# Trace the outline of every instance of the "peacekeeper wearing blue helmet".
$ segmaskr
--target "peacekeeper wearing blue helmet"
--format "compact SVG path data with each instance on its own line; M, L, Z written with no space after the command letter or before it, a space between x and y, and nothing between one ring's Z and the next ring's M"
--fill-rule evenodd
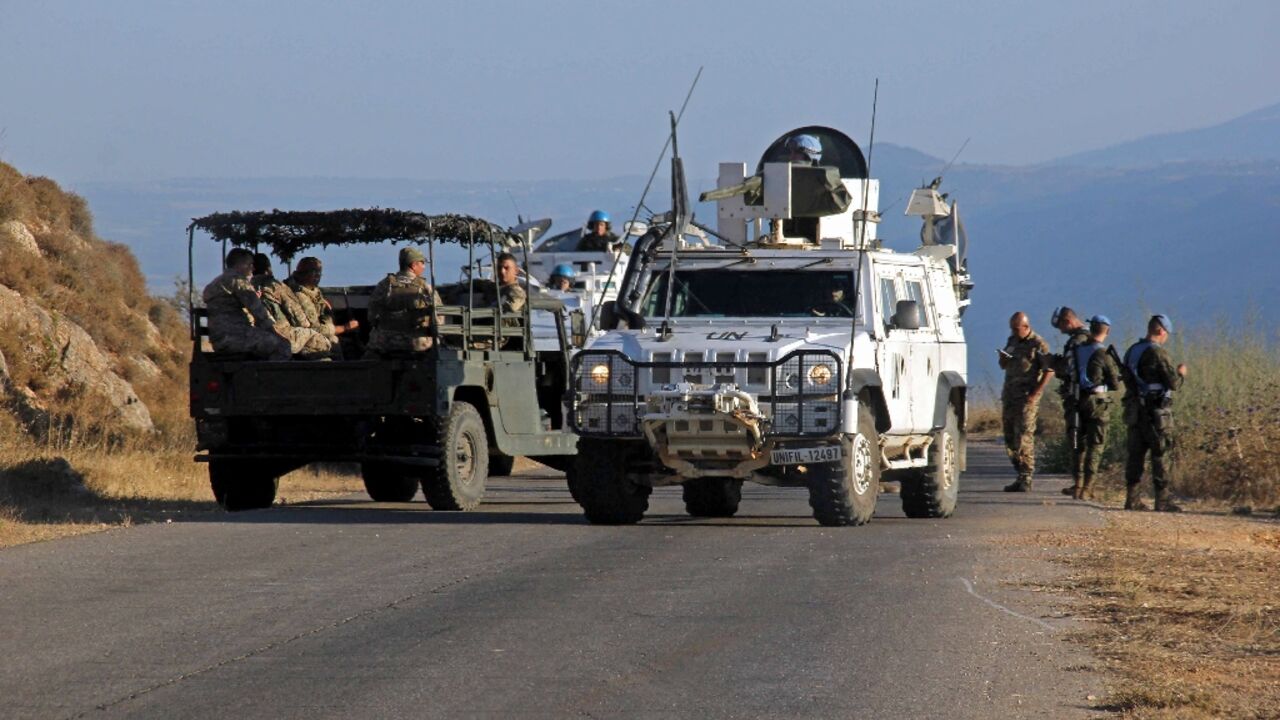
M1078 389L1079 436L1082 474L1071 489L1073 498L1093 500L1093 487L1105 446L1113 394L1122 384L1120 370L1104 346L1110 331L1111 321L1105 315L1095 315L1089 319L1087 340L1074 348L1075 360L1073 364L1078 374L1076 385Z
M576 276L576 272L571 264L565 263L561 263L554 268L547 285L548 289L565 292L571 292L573 280Z
M1126 477L1127 490L1125 510L1147 510L1141 499L1140 485L1149 452L1151 459L1151 473L1157 511L1178 512L1182 509L1170 499L1166 457L1173 444L1172 401L1173 393L1181 387L1187 372L1186 364L1175 365L1164 348L1172 330L1172 322L1166 314L1156 314L1148 322L1146 336L1128 349L1123 359L1129 384L1124 400L1124 417L1128 430Z
M820 164L822 156L822 148L820 140L814 135L802 134L788 138L784 145L788 153L787 157L788 161L794 164L816 166Z
M586 224L586 232L578 246L578 251L611 251L620 240L617 235L612 233L610 229L610 216L602 210L596 210L590 215Z

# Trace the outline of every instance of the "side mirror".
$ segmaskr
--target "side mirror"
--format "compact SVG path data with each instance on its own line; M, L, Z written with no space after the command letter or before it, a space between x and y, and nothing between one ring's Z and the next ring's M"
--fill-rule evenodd
M891 321L891 325L894 329L909 330L915 330L919 329L921 325L920 318L920 309L916 300L899 300L896 305L896 310Z
M570 314L570 320L571 342L574 347L581 348L585 345L587 332L586 331L586 321L584 313L581 309L575 309Z

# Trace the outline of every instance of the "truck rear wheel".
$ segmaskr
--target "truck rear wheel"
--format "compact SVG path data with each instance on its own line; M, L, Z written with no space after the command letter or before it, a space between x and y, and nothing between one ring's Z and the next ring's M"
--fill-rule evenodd
M627 476L627 454L614 444L592 440L580 439L570 486L586 517L593 524L616 525L638 523L648 509L648 498L652 491L651 487L633 482Z
M865 524L872 519L878 497L881 468L880 450L872 414L866 403L859 403L858 432L844 443L845 458L836 462L816 464L809 467L808 482L810 501L815 519L823 526L853 526Z
M739 509L743 481L726 477L710 477L687 480L682 486L683 496L687 513L695 517L732 517Z
M371 499L377 502L410 502L418 492L419 479L408 473L405 467L383 462L369 462L361 464L361 474L367 492Z
M259 463L244 461L214 459L209 462L209 474L211 486L216 502L227 511L233 512L268 508L274 503L279 483L278 476L273 474L274 469Z
M929 451L930 467L905 474L902 481L901 500L904 513L911 518L945 518L952 515L957 505L959 480L959 435L957 414L954 406L948 405L944 427L935 433L934 441Z
M483 420L474 406L466 402L457 401L452 404L449 414L440 424L437 436L441 451L440 463L423 479L422 488L428 504L435 510L457 511L471 510L479 506L484 495L489 461L489 448Z

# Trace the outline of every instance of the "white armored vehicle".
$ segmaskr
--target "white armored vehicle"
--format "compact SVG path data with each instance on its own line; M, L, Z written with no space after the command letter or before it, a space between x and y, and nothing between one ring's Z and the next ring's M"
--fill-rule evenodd
M694 516L731 516L738 510L743 481L808 488L814 516L822 525L860 525L872 519L882 478L900 480L902 509L909 517L948 517L955 509L960 475L965 466L966 350L961 317L971 285L964 265L964 236L953 208L933 185L914 191L906 213L922 217L921 245L910 253L885 249L876 235L879 188L858 145L839 131L814 125L787 133L768 148L750 178L743 163L721 164L718 189L702 197L717 202L719 246L686 244L674 229L690 222L679 160L673 161L673 212L656 220L635 246L615 302L602 309L603 333L572 359L570 423L581 439L569 484L590 522L612 524L640 521L653 486L682 484L687 511Z

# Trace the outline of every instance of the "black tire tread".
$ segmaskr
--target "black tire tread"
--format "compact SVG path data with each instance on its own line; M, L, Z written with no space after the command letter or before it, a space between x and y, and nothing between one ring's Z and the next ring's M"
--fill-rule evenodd
M484 494L483 484L488 472L488 441L482 417L472 404L462 401L455 401L451 406L449 414L439 421L437 429L438 443L441 449L440 462L423 477L421 485L426 501L434 511L467 511L478 507ZM478 441L475 451L476 472L482 487L476 498L467 497L454 488L459 479L455 477L456 469L452 459L452 441L468 424L475 433Z
M593 524L606 525L638 524L648 508L648 500L652 488L634 483L626 477L627 455L607 443L584 441L580 440L570 488L581 506L588 521Z
M416 496L420 482L418 477L408 474L404 468L382 463L362 463L361 468L362 479L367 493L374 502L409 502Z
M955 502L947 503L944 498L942 484L933 466L922 470L913 471L904 476L901 486L900 496L903 512L908 518L919 519L938 519L951 517L955 508ZM954 408L948 408L947 429L953 433L957 434L957 425ZM959 479L957 470L957 484Z

